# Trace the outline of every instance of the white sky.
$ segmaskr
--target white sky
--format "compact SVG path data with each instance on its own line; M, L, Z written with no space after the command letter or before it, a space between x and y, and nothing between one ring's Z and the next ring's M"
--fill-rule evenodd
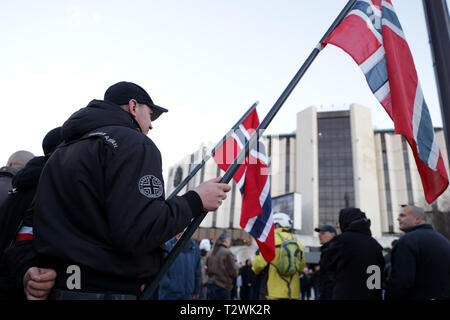
M4 165L12 152L23 149L42 156L41 141L49 130L60 125L75 111L85 106L93 99L102 99L107 86L122 80L135 82L147 90L156 104L168 108L169 112L156 121L149 135L161 150L166 175L168 167L199 147L202 142L217 142L255 100L261 101L258 107L260 121L265 116L347 1L342 0L199 0L55 1L0 1L0 37L2 45L0 64L0 97L2 113L0 119L0 165ZM393 128L392 122L371 92L360 69L348 55L336 47L327 46L320 54L269 127L267 133L291 133L296 128L296 113L312 105L329 108L359 103L371 109L374 126L378 128ZM441 116L423 8L422 0L392 0L413 55L425 98L429 107L434 126L442 126Z

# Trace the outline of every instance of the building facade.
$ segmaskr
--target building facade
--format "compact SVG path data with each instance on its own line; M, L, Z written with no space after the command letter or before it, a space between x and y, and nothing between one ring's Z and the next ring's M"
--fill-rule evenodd
M433 206L445 211L450 207L450 191L446 190L434 204L428 205L425 200L422 186L413 155L405 139L391 130L374 130L370 110L360 105L352 104L348 110L325 112L317 112L317 107L311 107L297 113L297 130L290 134L264 136L270 164L271 192L274 210L288 213L292 218L296 235L306 247L319 247L319 242L314 228L321 224L337 225L339 210L345 207L359 207L371 221L371 230L374 236L383 246L388 247L392 239L399 235L398 224L396 218L402 205L413 204L429 210ZM233 181L233 187L224 203L216 212L208 214L193 237L198 239L217 236L224 230L230 231L236 243L251 244L251 238L239 225L242 198L238 188ZM168 195L177 185L214 145L210 144L201 148L170 168L166 182L166 189ZM224 174L211 159L192 180L184 190L185 192L204 181ZM442 129L435 129L439 145L448 173L448 157Z

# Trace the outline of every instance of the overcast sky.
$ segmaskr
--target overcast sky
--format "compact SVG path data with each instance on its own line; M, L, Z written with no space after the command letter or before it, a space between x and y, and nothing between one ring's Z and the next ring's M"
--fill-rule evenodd
M199 147L202 142L214 142L222 137L252 103L259 100L258 112L261 120L275 102L347 1L342 0L203 0L45 1L2 1L0 5L0 34L2 45L0 64L0 98L2 109L0 120L0 164L4 165L12 152L23 149L42 156L41 141L49 130L60 125L75 111L85 106L93 99L102 99L107 86L122 80L135 82L147 90L155 103L168 108L169 112L156 121L149 135L161 150L165 172L168 167ZM319 111L348 106L352 103L359 103L371 109L375 128L393 128L392 122L371 92L360 69L348 55L336 47L327 46L320 54L269 127L267 133L290 133L296 129L296 113L312 105L317 106ZM442 126L442 122L428 37L421 0L392 0L410 47L434 126Z

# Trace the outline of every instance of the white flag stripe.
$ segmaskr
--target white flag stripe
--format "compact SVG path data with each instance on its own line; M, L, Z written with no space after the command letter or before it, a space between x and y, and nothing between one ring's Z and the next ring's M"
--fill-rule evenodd
M379 62L385 57L385 51L383 46L380 46L375 52L362 63L359 66L364 74L366 74Z
M255 222L258 216L257 216L250 218L248 221L246 226L245 227L245 231L249 233L252 229Z
M237 185L239 189L240 190L243 186L245 181L246 171L246 169L240 180L239 181L238 183L237 181Z
M264 164L268 165L268 160L265 154L256 151L256 149L255 148L250 151L251 155L256 158L261 160ZM244 143L236 132L232 134L233 139L236 141L241 151L242 150L243 150L245 146ZM239 130L239 131L248 141L251 137L249 133L246 128L242 125L240 125ZM264 141L262 137L261 137L258 143L263 143L264 145Z
M247 140L250 140L251 137L246 128L241 124L239 127L242 132L245 136Z
M395 33L400 37L405 40L405 36L402 30L400 29L388 20L386 19L382 19L382 25L384 25L388 27Z
M240 140L237 134L235 133L233 133L232 136L233 138L237 143L241 151L244 147L244 146L242 142Z
M428 165L432 170L436 171L437 169L437 165L439 157L439 148L438 146L436 137L434 135L432 146L428 160Z
M382 6L387 8L390 9L390 10L395 12L395 11L392 5L386 1L384 0L382 0Z
M420 123L422 114L422 108L424 101L423 93L421 89L420 83L417 84L416 94L414 102L414 106L412 123L413 125L413 133L415 141L417 141L417 137Z
M369 17L363 13L359 10L352 10L349 14L349 15L353 15L351 14L358 16L364 20L366 22L367 26L377 39L380 44L383 44L383 40L381 34L377 31L373 25L373 24Z
M261 207L263 207L264 203L265 202L270 191L270 180L268 176L267 177L266 183L260 195L259 199Z
M271 211L270 216L268 220L262 233L258 239L261 242L265 242L271 230L273 223L273 211Z
M381 17L381 10L377 8L377 7L373 5L372 1L368 0L361 0L359 1L364 2L368 4L371 8L375 16L380 17Z
M258 159L266 165L268 165L266 156L262 153L255 151L257 150L252 149L250 153L253 157Z
M21 234L33 234L33 230L32 227L27 226L23 226L19 231L18 233Z
M390 90L389 81L388 81L374 93L375 97L381 102L390 94Z

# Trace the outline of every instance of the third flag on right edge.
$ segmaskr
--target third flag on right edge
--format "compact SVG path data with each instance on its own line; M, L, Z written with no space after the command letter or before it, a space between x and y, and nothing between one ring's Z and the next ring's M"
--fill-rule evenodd
M404 136L408 142L413 152L424 190L426 201L431 204L445 191L449 183L442 156L437 143L429 111L424 99L411 53L398 18L394 10L391 0L362 0L357 2L352 10L341 23L322 44L333 44L347 52L355 61L365 75L369 87L394 122L395 132Z

